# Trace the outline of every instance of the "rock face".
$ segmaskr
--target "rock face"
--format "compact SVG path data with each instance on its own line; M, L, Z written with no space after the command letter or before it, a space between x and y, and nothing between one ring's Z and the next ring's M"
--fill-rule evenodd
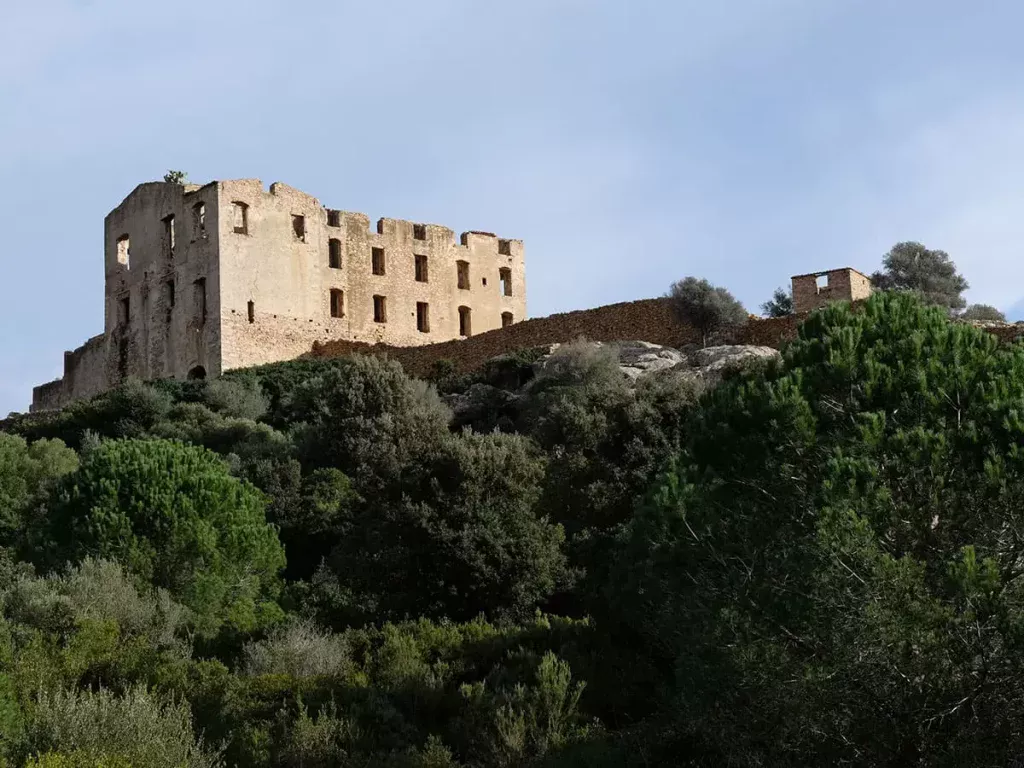
M625 376L634 381L660 372L671 371L683 374L687 378L700 381L709 385L717 384L724 374L728 371L780 357L780 353L772 347L740 345L727 345L704 348L687 353L676 349L642 341L628 341L615 343L593 342L596 347L612 346L618 354L620 368ZM542 371L551 354L561 345L554 344L547 353L533 365L536 372Z
M681 366L676 368L710 385L718 384L726 372L780 358L780 352L772 347L740 345L733 346L716 346L697 350L689 355L685 366Z

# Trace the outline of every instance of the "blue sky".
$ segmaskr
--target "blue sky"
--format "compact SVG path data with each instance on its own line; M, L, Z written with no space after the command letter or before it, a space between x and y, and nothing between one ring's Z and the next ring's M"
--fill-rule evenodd
M4 7L0 40L0 413L28 408L31 387L61 375L62 353L102 330L102 219L136 184L182 168L196 181L253 176L299 187L332 207L495 232L525 239L531 316L663 294L672 280L694 273L726 286L753 310L792 274L845 265L871 272L890 245L909 238L948 251L971 283L969 298L1024 316L1024 5L1010 0L719 0L516 0L375 0L356 3L339 0L179 0L173 5L121 0L33 0Z

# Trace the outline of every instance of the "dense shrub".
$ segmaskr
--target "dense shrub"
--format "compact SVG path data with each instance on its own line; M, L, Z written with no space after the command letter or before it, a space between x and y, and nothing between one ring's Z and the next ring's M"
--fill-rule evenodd
M277 573L284 565L284 554L273 528L265 522L263 497L254 487L231 476L221 458L203 449L161 440L107 441L86 456L79 470L66 478L55 492L48 513L32 536L38 561L51 569L68 560L76 562L91 554L119 561L133 573L168 591L193 611L200 626L208 630L224 620L242 628L254 625L277 591Z

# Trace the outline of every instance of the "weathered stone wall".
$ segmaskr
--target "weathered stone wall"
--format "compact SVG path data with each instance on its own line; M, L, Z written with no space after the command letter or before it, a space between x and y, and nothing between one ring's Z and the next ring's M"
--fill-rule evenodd
M381 355L398 360L411 375L426 375L438 360L451 360L460 373L473 370L495 356L520 349L572 341L581 337L593 341L646 341L671 347L680 347L701 342L700 335L694 328L678 323L666 298L656 298L610 305L528 320L510 327L459 340L418 347L398 347L362 344L346 340L339 340L316 345L310 353L311 357L334 357L356 352ZM790 316L770 319L752 317L748 324L723 340L728 343L780 347L784 341L794 338L802 317Z
M316 198L283 184L275 184L266 192L259 180L225 181L217 185L222 221L220 232L221 320L224 370L292 358L308 350L313 341L341 338L361 342L411 346L460 337L459 307L469 308L470 335L501 327L503 311L511 314L513 322L526 318L525 271L522 242L469 232L457 244L452 229L392 219L379 219L374 233L364 214L326 210ZM461 260L469 271L464 287L459 286L458 265ZM384 318L375 318L374 296L383 298ZM511 297L502 290L501 270L511 277ZM425 326L418 328L417 303L426 305ZM339 291L338 305L332 313L331 290ZM416 256L424 257L426 266L417 273ZM380 269L373 270L375 248Z
M34 388L31 410L35 411L56 409L64 406L76 399L91 397L104 391L110 387L107 375L107 343L105 335L99 335L90 339L82 346L72 351L65 352L62 378Z
M33 409L56 407L116 385L130 376L148 379L219 375L223 370L294 358L309 350L314 341L337 338L402 345L426 344L491 330L526 318L523 242L481 233L465 233L457 243L452 229L381 218L373 233L364 214L326 210L316 198L279 183L266 190L258 179L183 186L161 182L141 184L105 218L105 311L102 343L86 362L69 362L63 379L36 389ZM375 296L382 302L375 318ZM375 250L380 268L373 269Z
M855 301L865 299L871 294L870 278L851 268L843 268L824 272L794 276L792 280L792 291L794 310L798 313L810 312L832 301ZM819 285L819 278L825 278L825 285Z

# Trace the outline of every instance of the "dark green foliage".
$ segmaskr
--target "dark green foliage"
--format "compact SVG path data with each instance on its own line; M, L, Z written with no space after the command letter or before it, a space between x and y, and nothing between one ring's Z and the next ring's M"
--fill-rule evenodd
M732 373L704 394L684 373L668 371L627 379L616 346L577 343L505 356L466 376L439 369L435 380L456 418L431 388L378 357L306 360L240 371L212 381L136 383L60 412L7 419L0 444L0 765L46 768L212 765L221 747L224 765L494 768L501 766L1004 766L1024 750L1024 542L1024 350L950 318L949 307L926 309L905 289L880 293L854 310L837 304L812 314L782 360Z
M969 305L959 317L964 320L982 321L989 322L1006 322L1006 318L1004 314L996 308L989 305L981 304Z
M680 321L695 328L701 335L705 347L712 336L744 324L748 321L748 316L742 305L726 288L711 285L707 280L694 277L687 277L671 286L669 297L674 313Z
M436 443L447 436L450 413L429 385L407 377L398 364L373 357L354 356L297 386L282 409L289 423L295 425L300 456L304 467L335 467L357 481L360 487L379 487L395 476L418 454L431 451Z
M930 250L916 242L902 242L895 245L883 258L883 270L871 275L872 286L877 290L910 292L926 303L953 310L964 308L966 301L961 294L970 287L965 278L957 272L956 267L946 252L939 250Z
M794 310L793 299L790 291L780 287L775 289L771 299L761 305L762 314L772 318L784 317L793 314Z
M365 619L373 615L385 618L424 616L465 620L481 612L495 617L526 616L565 578L561 528L538 516L535 506L540 494L545 461L525 439L516 436L467 434L438 440L430 453L405 466L386 494L362 506L330 558L328 572L321 575L321 583L344 590L331 614L334 624Z
M24 524L23 519L31 506L38 504L53 482L64 475L74 471L78 465L78 456L59 440L39 440L30 445L22 438L0 432L0 546L12 544L14 535Z
M52 568L66 561L77 562L87 555L114 558L140 577L167 590L194 611L201 628L212 628L223 620L244 628L257 624L275 594L278 572L284 565L284 555L274 530L265 523L262 496L255 488L230 476L224 461L206 450L162 440L108 441L86 456L79 470L65 479L55 493L47 516L38 521L38 529L30 533L36 559Z
M999 347L991 335L948 321L943 311L923 308L906 295L873 296L860 313L838 305L811 316L781 367L760 378L736 380L710 394L689 425L686 447L631 529L609 592L616 613L676 674L678 721L697 739L716 743L722 761L745 765L866 764L977 765L983 755L1001 765L1021 747L1022 599L1017 568L1022 554L1017 538L1005 534L1024 525L1019 501L1024 495L1024 425L1018 411L1024 396L1024 349Z

